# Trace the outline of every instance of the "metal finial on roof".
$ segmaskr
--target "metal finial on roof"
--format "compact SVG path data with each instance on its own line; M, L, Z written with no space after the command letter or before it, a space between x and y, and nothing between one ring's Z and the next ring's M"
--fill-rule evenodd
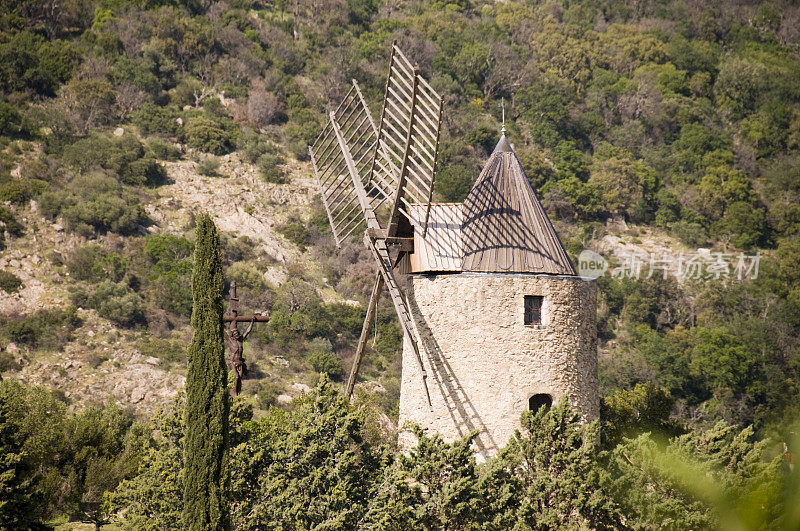
M501 102L497 106L501 108L502 116L502 118L501 135L505 136L505 108L506 106L504 102L504 98L501 98Z

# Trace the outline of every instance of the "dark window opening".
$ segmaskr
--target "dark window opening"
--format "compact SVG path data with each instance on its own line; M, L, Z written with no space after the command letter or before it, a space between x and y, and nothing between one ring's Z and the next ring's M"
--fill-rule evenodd
M524 298L524 325L537 325L541 324L541 313L543 300L543 296L536 296L526 295Z
M551 395L544 393L535 394L529 398L529 410L533 412L537 412L540 408L545 407L548 411L552 405L553 401Z

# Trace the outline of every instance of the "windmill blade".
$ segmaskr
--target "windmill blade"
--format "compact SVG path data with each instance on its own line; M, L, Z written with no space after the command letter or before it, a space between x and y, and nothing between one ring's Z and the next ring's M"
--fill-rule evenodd
M427 373L415 337L415 330L411 314L393 272L393 263L387 248L385 239L374 239L366 237L366 242L378 263L380 272L388 291L404 333L405 338L411 346L414 352L416 360L419 366L423 387L426 393L428 405L432 406L429 390L427 384Z
M354 167L357 178L366 192L369 204L376 208L381 201L369 183L369 174L377 143L377 129L355 79L351 87L337 109L332 112L323 130L313 145L309 147L313 167L321 192L322 200L327 212L335 240L338 246L357 230L363 231L365 227L365 211L351 173L350 164ZM341 147L342 140L347 149Z
M378 144L369 180L372 187L380 196L380 204L386 204L390 207L385 222L388 236L395 236L400 215L404 216L410 220L409 213L412 204L426 205L426 213L423 223L423 235L426 231L438 156L438 148L442 111L442 98L428 83L394 43L392 53L378 135Z

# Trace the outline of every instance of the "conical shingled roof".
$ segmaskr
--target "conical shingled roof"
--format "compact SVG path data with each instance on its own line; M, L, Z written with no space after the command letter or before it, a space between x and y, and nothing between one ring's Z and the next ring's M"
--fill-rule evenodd
M502 136L463 204L463 223L462 227L463 249L462 271L537 273L576 275L574 267L505 136Z

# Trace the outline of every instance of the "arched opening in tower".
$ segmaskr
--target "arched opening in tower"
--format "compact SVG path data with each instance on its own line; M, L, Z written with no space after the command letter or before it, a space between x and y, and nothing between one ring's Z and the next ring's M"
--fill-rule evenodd
M532 395L529 399L529 410L535 413L541 408L543 407L549 410L552 405L553 401L551 394L542 393Z

